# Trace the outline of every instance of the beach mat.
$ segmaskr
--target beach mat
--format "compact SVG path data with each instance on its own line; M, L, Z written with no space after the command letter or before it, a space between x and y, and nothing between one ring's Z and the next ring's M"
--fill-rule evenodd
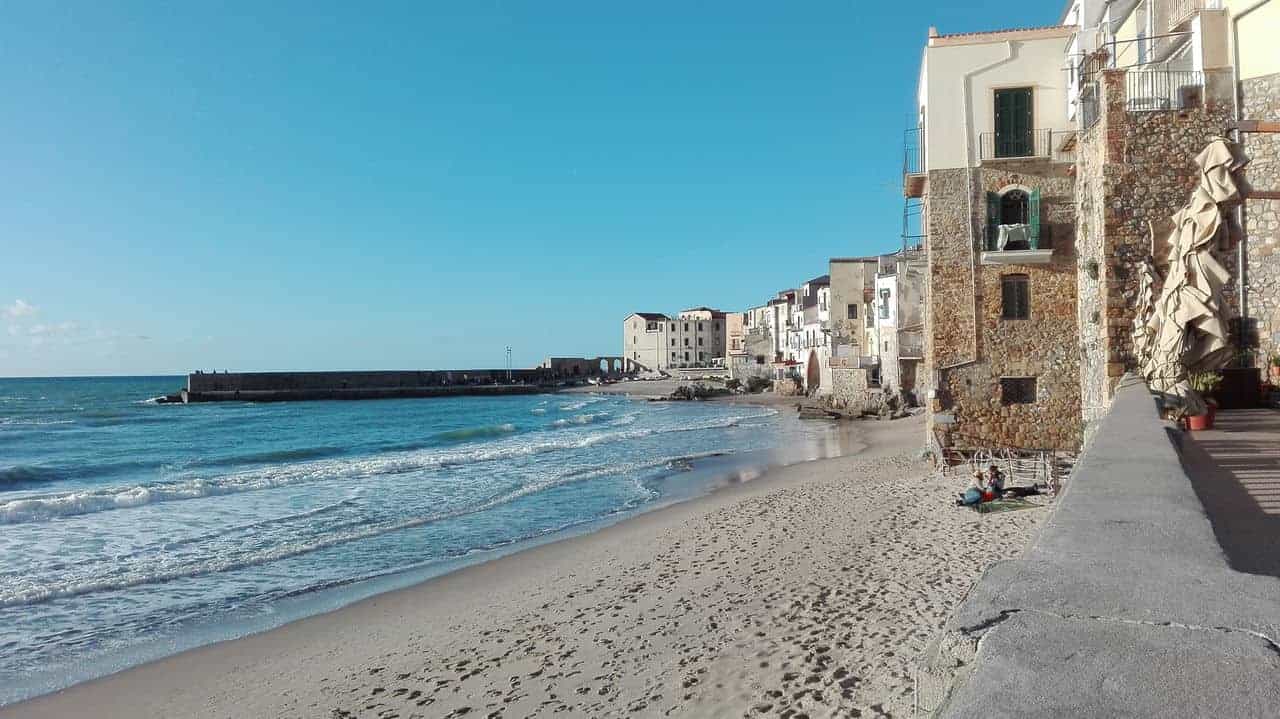
M981 514L1006 512L1039 507L1044 506L1037 503L1033 503L1021 498L1012 498L1006 499L1002 498L982 503L974 506L974 509Z

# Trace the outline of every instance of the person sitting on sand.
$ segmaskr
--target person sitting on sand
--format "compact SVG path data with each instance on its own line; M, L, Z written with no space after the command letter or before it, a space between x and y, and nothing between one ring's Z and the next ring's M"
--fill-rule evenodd
M962 492L956 502L956 506L975 506L983 501L985 489L983 483L983 474L979 471L974 471L970 487L963 494Z
M1045 489L1040 485L1033 485L1029 487L1015 486L1005 486L1004 475L994 463L988 468L988 486L997 497L1016 498L1041 494Z
M1002 495L1005 489L1005 479L1003 474L999 469L996 464L991 464L988 469L987 478L987 486L997 497Z

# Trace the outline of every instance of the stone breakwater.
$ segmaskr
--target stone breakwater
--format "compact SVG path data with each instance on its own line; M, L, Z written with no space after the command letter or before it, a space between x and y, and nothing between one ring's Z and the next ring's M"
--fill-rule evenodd
M372 399L509 394L529 394L543 391L569 379L551 369L497 369L418 371L198 373L187 375L187 385L180 392L167 396L163 401L187 403L223 401L290 401L348 399Z

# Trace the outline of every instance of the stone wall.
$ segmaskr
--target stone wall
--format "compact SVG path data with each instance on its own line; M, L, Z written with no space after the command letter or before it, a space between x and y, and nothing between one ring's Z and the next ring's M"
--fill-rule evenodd
M961 362L974 360L976 355L976 328L973 267L976 261L973 241L974 229L973 211L984 211L985 204L974 199L977 184L972 178L975 171L964 168L929 171L925 212L929 238L927 270L925 352L930 357L927 371L933 372Z
M1256 320L1259 345L1259 362L1264 363L1273 355L1280 353L1280 202L1272 200L1249 200L1245 207L1245 225L1247 238L1248 276L1247 296L1249 316ZM1280 134L1244 133L1244 151L1251 159L1245 173L1247 183L1260 190L1280 190ZM1239 88L1241 111L1243 119L1280 122L1280 73L1242 81Z
M832 379L832 389L830 401L833 406L839 408L854 408L863 406L872 395L880 393L879 387L872 387L870 383L869 370L861 368L843 368L837 367L831 369Z
M1207 72L1205 89L1199 106L1178 110L1132 112L1126 109L1125 70L1106 70L1100 74L1099 120L1095 126L1080 135L1077 155L1080 300L1077 313L1081 328L1081 392L1085 419L1092 421L1101 416L1121 375L1136 368L1131 334L1138 296L1139 268L1143 260L1153 254L1150 226L1154 225L1160 238L1167 234L1169 218L1185 204L1199 177L1194 158L1215 135L1221 134L1231 120L1230 76L1221 72ZM1220 257L1234 275L1235 263L1229 252ZM1161 247L1153 253L1158 267L1167 259ZM1227 287L1228 303L1234 307L1234 289ZM1098 277L1091 276L1095 265Z
M978 273L978 303L981 330L978 334L978 362L947 373L946 386L955 420L952 430L956 446L976 447L1009 446L1033 449L1077 449L1080 435L1079 370L1074 242L1074 181L1068 165L1038 160L989 163L980 170L979 196L1017 186L1041 192L1042 241L1054 250L1048 264L1010 265L980 265ZM1029 276L1032 318L1028 320L1002 320L1002 278L1010 273ZM1024 405L1002 405L1000 383L1002 377L1036 377L1036 402ZM986 225L985 203L975 208L975 225Z

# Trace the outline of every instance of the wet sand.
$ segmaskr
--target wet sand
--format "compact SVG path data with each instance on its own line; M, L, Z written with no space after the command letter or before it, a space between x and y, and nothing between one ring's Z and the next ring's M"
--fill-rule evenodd
M687 716L692 717L911 716L912 662L989 561L1020 552L1048 510L1038 509L983 516L951 505L956 487L945 485L915 458L923 429L915 419L864 424L870 449L858 455L793 465L697 499L650 512L594 533L539 546L258 635L204 647L1 710L1 717L366 717Z

